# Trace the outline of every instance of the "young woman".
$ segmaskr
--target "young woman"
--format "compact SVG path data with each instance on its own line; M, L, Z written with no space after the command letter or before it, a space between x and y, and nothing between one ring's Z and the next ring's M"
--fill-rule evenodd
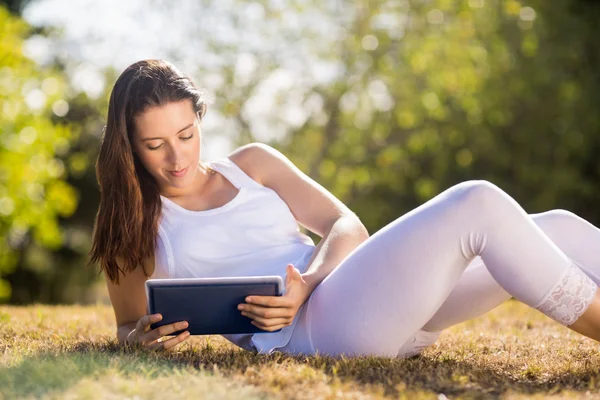
M442 329L483 314L512 296L571 329L600 341L600 295L596 289L600 279L600 229L564 209L529 216L516 201L492 183L474 180L455 185L370 236L357 216L329 192L298 169L283 154L264 144L250 144L234 150L229 156L206 162L201 159L201 121L208 108L202 94L191 80L170 63L160 60L144 60L130 65L117 80L111 94L107 123L96 167L102 197L95 224L90 263L98 262L105 274L121 342L138 342L152 349L173 349L189 337L188 331L163 341L165 337L187 326L185 320L151 330L149 325L160 320L161 315L147 315L144 283L147 278L279 275L285 278L286 292L282 297L250 296L238 309L265 333L223 336L244 349L266 353L274 351L305 354L411 356L435 342ZM317 246L299 230L298 223L323 238Z

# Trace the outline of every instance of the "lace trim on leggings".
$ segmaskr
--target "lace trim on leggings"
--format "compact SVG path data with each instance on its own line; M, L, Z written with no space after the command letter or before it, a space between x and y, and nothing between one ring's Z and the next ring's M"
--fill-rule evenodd
M597 286L583 271L574 264L570 264L570 266L555 285L535 308L556 321L566 326L570 325L576 321L585 311L591 303L596 292Z

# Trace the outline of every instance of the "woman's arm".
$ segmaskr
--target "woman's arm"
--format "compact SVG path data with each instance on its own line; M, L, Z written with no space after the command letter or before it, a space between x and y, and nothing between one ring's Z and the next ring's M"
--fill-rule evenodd
M306 271L302 275L304 279L309 285L311 292L328 275L357 247L369 237L369 233L359 219L355 214L341 216L336 220L317 246L309 262L309 266Z
M229 157L249 175L263 185L274 190L287 204L298 223L318 235L322 237L309 263L309 267L304 275L313 289L352 251L361 243L369 237L368 232L358 217L348 207L325 188L305 174L290 161L287 157L277 150L267 145L260 143L252 143L236 149Z
M117 339L119 343L139 343L148 348L171 350L189 337L189 332L185 331L169 340L158 342L163 336L170 335L178 330L186 328L181 321L164 325L155 329L151 329L151 324L160 321L162 316L147 314L147 298L145 290L145 283L148 278L144 272L144 265L149 270L153 264L153 260L147 260L125 275L119 272L119 285L112 282L106 276L106 282L112 306L115 314L117 329ZM124 264L118 256L116 260L121 270Z
M119 284L112 283L106 276L106 283L109 295L114 312L117 328L117 338L120 343L125 342L127 338L136 327L136 325L140 318L146 314L146 303L145 282L148 278L144 273L144 269L141 264L132 271L125 275L119 272ZM124 264L120 257L117 257L116 262L121 268Z

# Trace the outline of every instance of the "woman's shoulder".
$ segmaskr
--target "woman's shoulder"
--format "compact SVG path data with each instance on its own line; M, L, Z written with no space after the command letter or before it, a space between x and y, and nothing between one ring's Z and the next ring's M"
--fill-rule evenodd
M254 180L258 182L262 185L269 170L269 166L273 165L273 161L277 162L279 160L286 159L281 152L266 144L258 142L253 142L239 147L230 153L226 158L228 158Z

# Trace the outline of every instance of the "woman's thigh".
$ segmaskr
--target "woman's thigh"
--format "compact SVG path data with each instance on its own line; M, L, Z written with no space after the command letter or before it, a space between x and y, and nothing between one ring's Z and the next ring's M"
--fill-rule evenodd
M307 305L305 326L315 351L328 354L351 354L396 355L401 346L435 314L454 286L470 260L461 254L459 240L452 227L461 223L460 216L455 213L451 203L461 200L451 196L449 192L399 218L377 232L351 252L314 290Z
M447 298L435 314L421 329L430 332L438 332L448 328L454 325L480 316L492 310L512 297L492 276L486 267L484 262L478 256L463 273Z

